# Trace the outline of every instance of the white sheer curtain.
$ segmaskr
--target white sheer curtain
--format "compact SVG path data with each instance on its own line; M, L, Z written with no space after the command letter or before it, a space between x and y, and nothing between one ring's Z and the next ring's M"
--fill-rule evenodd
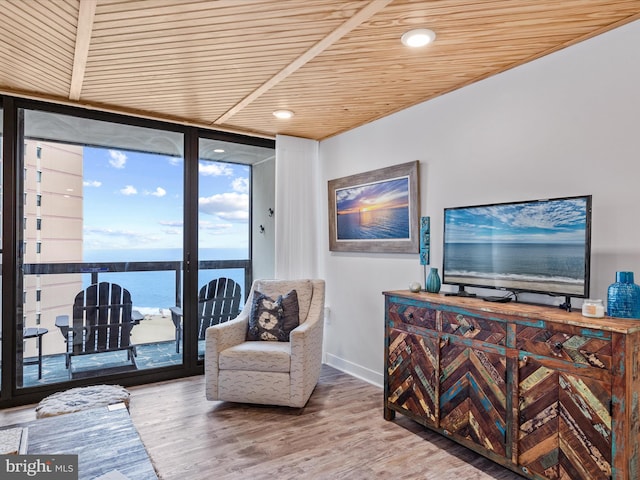
M317 278L318 272L318 246L320 199L318 181L319 176L318 141L282 135L276 136L275 201L275 276L280 279Z

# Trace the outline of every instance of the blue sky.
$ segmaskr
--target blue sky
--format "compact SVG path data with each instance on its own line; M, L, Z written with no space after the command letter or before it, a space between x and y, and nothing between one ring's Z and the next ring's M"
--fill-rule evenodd
M111 149L84 147L84 250L138 248L151 249L182 248L183 209L183 159L168 156ZM200 161L199 224L200 248L239 248L248 246L249 166L205 161Z
M586 199L562 200L465 208L448 210L446 217L446 241L456 243L513 242L540 243L585 243Z

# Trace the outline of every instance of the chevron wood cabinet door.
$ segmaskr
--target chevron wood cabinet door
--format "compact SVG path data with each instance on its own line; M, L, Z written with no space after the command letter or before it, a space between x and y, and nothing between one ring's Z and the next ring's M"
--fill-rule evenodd
M505 353L497 353L479 347L475 348L455 340L445 341L441 349L440 392L439 402L440 414L440 427L449 435L472 442L479 448L502 456L506 456L506 413L507 409L506 358Z
M525 472L531 472L550 479L588 479L609 480L612 474L611 456L612 452L611 387L611 378L600 379L570 368L555 368L537 360L524 356L520 363L519 374L518 463Z
M400 330L394 329L390 332L390 344L388 386L389 394L386 400L404 412L434 426L438 425L437 412L436 380L437 370L437 338L404 332Z
M398 412L533 480L640 480L640 321L614 318L593 319L551 307L520 304L491 304L478 299L453 297L422 292L394 291L385 293L385 358L384 417L390 421Z
M387 402L403 413L417 420L428 423L434 426L438 426L437 409L437 391L438 351L435 319L436 311L410 301L391 303L387 313L389 321L387 344L387 371L386 380ZM385 418L390 419L396 411L385 408Z

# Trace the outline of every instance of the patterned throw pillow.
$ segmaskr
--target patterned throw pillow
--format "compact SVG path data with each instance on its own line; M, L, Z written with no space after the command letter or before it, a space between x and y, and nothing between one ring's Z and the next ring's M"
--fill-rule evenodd
M249 327L247 333L246 340L253 341L278 341L285 342L289 341L289 332L299 324L297 293L293 290L289 292L284 296L280 296L275 300L256 290L254 293L249 320Z

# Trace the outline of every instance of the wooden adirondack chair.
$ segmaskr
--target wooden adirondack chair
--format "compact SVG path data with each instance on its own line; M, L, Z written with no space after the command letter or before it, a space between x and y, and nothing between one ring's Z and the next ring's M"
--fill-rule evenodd
M198 301L198 340L204 340L206 330L209 326L225 322L234 318L239 314L241 301L241 286L233 280L228 278L221 277L221 278L214 279L200 289ZM180 345L182 337L182 310L179 306L170 308L174 325L176 329L176 352L179 353Z
M91 285L76 295L72 312L72 322L67 329L67 340L66 367L71 368L71 358L74 356L126 350L128 359L133 367L137 368L135 361L136 352L135 346L131 344L130 337L133 326L139 322L141 315L132 311L132 303L129 291L114 283L102 282Z

